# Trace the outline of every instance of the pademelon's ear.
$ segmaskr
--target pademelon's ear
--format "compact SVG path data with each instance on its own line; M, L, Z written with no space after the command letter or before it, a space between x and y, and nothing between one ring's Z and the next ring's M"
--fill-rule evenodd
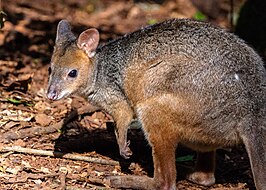
M90 58L94 56L95 55L95 51L99 43L99 33L97 29L91 28L93 29L89 29L81 33L78 38L77 43L78 48L79 48L86 52L86 53Z
M76 38L74 34L72 33L70 24L69 24L67 20L62 20L58 23L57 30L56 39L55 43L58 45L60 45L67 41L74 41Z

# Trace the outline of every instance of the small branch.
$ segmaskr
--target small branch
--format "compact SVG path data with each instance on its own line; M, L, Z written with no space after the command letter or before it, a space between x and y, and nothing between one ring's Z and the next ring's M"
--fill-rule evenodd
M19 146L14 146L10 147L2 147L0 150L1 152L6 151L10 151L22 153L38 155L45 156L49 156L53 157L62 158L73 160L78 160L83 161L90 162L107 165L119 165L119 162L115 161L102 159L100 158L96 158L85 156L78 155L76 154L64 153L56 151L37 150L37 149L24 148Z
M110 190L114 190L117 188L112 188L110 185L110 184L109 180L105 178L101 179L102 178L96 178L90 177L86 180L90 183L88 184L87 185L91 187L96 187L96 189L107 190L107 189ZM95 184L100 184L106 187L100 187L102 186L98 187L97 185L92 185Z
M1 172L0 174L0 178L8 178L15 177L15 175L13 174L6 174Z
M141 176L127 175L125 176L109 176L106 178L105 179L105 183L108 187L109 186L117 188L136 189L155 189L154 179L146 176Z
M27 178L32 179L38 179L49 178L54 177L60 175L58 174L33 174L29 173L28 175L27 173Z
M2 135L2 137L0 137L0 142L12 140L20 139L28 137L33 137L39 135L47 134L55 132L59 130L65 125L71 121L76 117L85 113L91 113L99 110L100 109L91 105L86 105L84 106L71 112L68 116L68 117L63 119L57 123L51 125L47 127L36 127L23 129L19 131L13 132L8 132Z
M18 183L24 183L29 179L40 179L54 177L60 175L58 174L43 174L45 175L38 174L34 174L31 173L27 174L22 175L24 176L19 176L19 177L15 175L11 176L6 176L10 178L9 180L4 183L8 183L6 184L10 183L8 184L13 183L11 184Z
M73 186L66 186L66 190L90 190L87 188L81 188Z
M65 190L66 188L66 175L63 173L61 171L59 175L60 179L60 184L61 182L59 189L61 190Z
M64 119L59 122L49 126L50 127L35 127L23 129L19 131L13 132L8 132L3 134L0 140L0 142L8 141L13 140L20 139L28 137L33 137L39 135L52 133L61 129L64 124Z
M73 186L66 186L66 190L87 190L91 189L100 190L115 190L113 188L109 188L108 186L108 188L94 185L91 185L89 184L90 187L88 188L81 188Z

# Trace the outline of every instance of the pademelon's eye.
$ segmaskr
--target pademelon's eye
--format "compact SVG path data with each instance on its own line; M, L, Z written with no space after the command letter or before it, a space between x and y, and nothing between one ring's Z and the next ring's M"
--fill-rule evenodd
M77 76L77 70L73 69L75 70L71 70L68 74L69 77L74 78Z
M50 75L52 71L51 67L49 67L48 70L48 74Z

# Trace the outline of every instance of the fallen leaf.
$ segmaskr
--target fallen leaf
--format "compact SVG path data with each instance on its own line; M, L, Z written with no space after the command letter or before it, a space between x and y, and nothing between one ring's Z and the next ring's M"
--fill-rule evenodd
M16 81L9 85L6 89L8 91L15 91L13 90L24 92L22 93L26 93L30 87L30 85L32 82L32 76L30 76L30 77L24 80Z
M88 172L83 172L79 175L84 178L88 176L89 175Z
M0 111L1 121L1 126L6 123L11 120L14 121L30 121L34 116L34 114L30 112L19 110L2 110L4 111Z
M42 182L43 181L39 179L37 180L32 180L35 184L40 185Z
M7 101L15 105L23 104L24 105L29 106L33 106L34 105L31 101L23 100L20 96L19 99L15 98L7 98Z
M4 125L3 126L4 131L5 130L9 130L15 126L20 124L19 123L19 122L10 121L8 122ZM1 124L0 123L0 125L1 125Z
M11 167L6 168L5 171L12 174L16 174L14 175L18 174L18 172L22 170L22 166L16 166L13 168L9 168Z
M40 171L44 172L42 173L46 173L50 174L51 173L49 169L44 167L41 167Z
M13 146L19 146L23 147L27 144L21 139L17 139L19 140L14 141Z
M41 101L37 102L34 106L34 110L35 109L39 111L51 110L51 107L49 103Z
M23 160L22 159L22 163L20 164L24 165L24 167L28 168L32 168L32 167L29 162L27 162Z
M35 117L36 123L40 124L42 126L46 126L50 124L52 120L48 115L44 114L40 113L42 114L37 114Z
M61 167L60 166L59 171L65 174L69 173L68 172L68 171L67 167Z

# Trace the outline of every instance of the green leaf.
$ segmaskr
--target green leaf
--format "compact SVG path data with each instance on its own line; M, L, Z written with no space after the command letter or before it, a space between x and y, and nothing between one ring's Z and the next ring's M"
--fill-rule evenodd
M7 98L8 101L14 104L21 104L22 102L23 101L15 99L9 98Z
M35 105L32 103L25 103L25 105L31 107Z
M158 21L155 19L149 19L148 22L149 25L152 25L157 23Z
M180 162L193 161L193 157L195 156L191 155L188 155L186 156L178 157L176 158L176 162Z
M13 104L19 105L17 104L23 104L23 105L31 107L35 105L30 101L18 100L20 99L7 98L7 101Z
M207 19L206 14L205 16L202 12L198 11L197 11L193 17L195 19L201 21L205 21Z

